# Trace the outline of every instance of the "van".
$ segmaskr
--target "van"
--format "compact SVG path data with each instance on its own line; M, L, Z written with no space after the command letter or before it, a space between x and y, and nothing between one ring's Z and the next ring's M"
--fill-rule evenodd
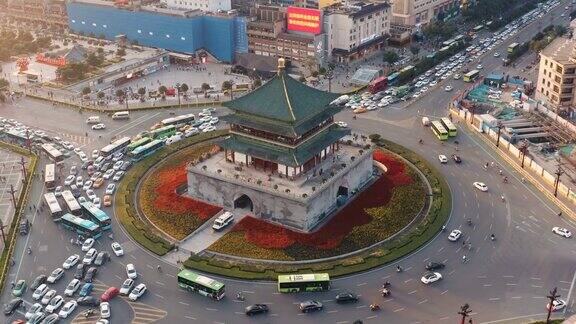
M86 123L89 124L95 124L100 123L100 117L98 116L91 116L87 118Z
M165 142L166 145L170 145L175 143L181 140L182 138L182 136L180 135L174 135L165 140Z
M422 117L422 122L423 126L428 126L430 125L430 121L428 117Z
M124 119L128 119L129 117L129 111L120 111L118 112L117 112L112 115L112 119L115 120Z
M230 212L225 212L217 218L214 222L212 227L215 231L219 231L231 223L234 219L234 215Z

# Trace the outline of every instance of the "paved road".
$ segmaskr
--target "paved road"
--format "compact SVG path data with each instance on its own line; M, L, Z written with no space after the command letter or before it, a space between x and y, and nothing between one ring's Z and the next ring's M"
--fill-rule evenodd
M396 274L393 265L345 278L333 280L333 290L324 293L280 295L273 283L246 282L224 279L230 296L239 290L245 291L247 299L244 303L229 298L216 302L176 289L176 267L165 264L161 274L154 269L161 261L132 242L113 220L114 239L123 244L126 254L122 259L114 257L98 274L98 293L110 285L119 286L125 277L124 265L133 262L138 269L140 282L148 284L149 292L138 304L130 304L121 298L112 302L112 323L126 323L133 317L135 323L180 323L185 321L203 323L350 323L357 319L378 323L383 319L391 323L454 323L459 304L471 303L475 322L488 322L544 313L545 294L556 285L565 298L574 278L574 260L576 249L572 241L555 236L550 231L553 226L566 226L574 231L576 227L555 216L555 209L531 187L521 183L511 169L501 165L511 181L504 185L495 168L485 172L481 166L487 161L501 163L484 144L460 129L460 154L464 161L461 165L440 165L436 156L454 152L454 143L440 144L433 140L430 131L422 127L417 112L433 116L445 116L448 98L439 86L407 108L393 108L363 115L353 121L348 110L337 117L346 121L355 130L367 133L378 132L415 150L437 166L448 181L454 197L453 211L447 229L461 228L464 238L472 244L472 250L462 249L462 243L451 243L446 238L447 233L442 233L425 247L399 262L407 271ZM128 123L105 120L109 128L98 137L96 132L88 131L84 122L86 115L24 99L13 108L3 109L3 115L66 137L82 145L87 153L102 146L113 136L134 134L169 116L168 112L135 112ZM31 279L41 273L48 273L70 255L81 251L69 243L70 233L57 226L44 214L29 215L34 223L32 234L18 242L16 264L11 273L11 278ZM432 260L445 262L448 266L442 272L445 279L428 287L419 282L425 263ZM271 314L248 320L242 312L245 305L256 302L270 303ZM300 315L295 304L306 299L316 299L325 302L325 311L314 314ZM349 290L359 293L362 297L358 304L338 306L333 302L334 294ZM392 297L384 299L378 294L379 285L386 280L392 281ZM482 60L486 70L496 68L501 63L489 54ZM35 184L31 203L38 204L43 189L39 180ZM482 181L488 185L489 191L484 193L471 188L474 181ZM370 312L368 305L375 300L384 307L380 313ZM65 278L55 286L61 292L65 284L71 280L71 271L67 271ZM96 244L98 249L109 249L110 239L105 237ZM534 34L536 25L531 25L518 37L525 38ZM21 255L26 246L32 246L33 255ZM460 260L465 253L471 260L463 265ZM417 145L417 138L426 138L426 145ZM0 299L7 302L9 292L5 291ZM495 232L497 239L494 243L487 237ZM71 158L65 164L78 163L77 158ZM465 225L468 218L473 219L473 226ZM500 194L505 194L506 204L500 201ZM458 89L464 85L452 82ZM25 299L30 302L30 292ZM85 322L78 318L75 323Z

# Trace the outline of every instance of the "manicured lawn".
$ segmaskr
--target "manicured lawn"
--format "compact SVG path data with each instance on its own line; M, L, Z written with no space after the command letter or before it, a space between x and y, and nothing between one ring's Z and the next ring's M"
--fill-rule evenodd
M139 201L141 209L149 220L155 225L174 238L180 240L189 235L203 223L221 210L221 208L180 195L176 190L187 184L186 167L187 162L196 160L203 155L216 148L211 144L205 144L200 146L189 147L174 155L155 169L141 184L139 196Z
M374 154L374 159L386 165L388 172L375 181L371 186L353 197L351 202L318 231L308 234L297 232L248 216L234 226L231 231L209 247L210 251L259 259L292 260L317 259L348 253L384 240L408 225L423 207L425 194L423 183L416 173L397 157L389 153L378 150Z

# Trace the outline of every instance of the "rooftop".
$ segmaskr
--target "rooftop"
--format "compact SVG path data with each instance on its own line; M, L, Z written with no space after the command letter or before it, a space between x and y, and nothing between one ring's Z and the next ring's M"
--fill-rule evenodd
M195 9L191 10L187 9L169 8L165 8L157 6L151 5L128 5L124 6L118 5L113 1L99 0L71 0L71 2L94 5L113 7L124 10L135 11L141 11L160 14L165 15L183 17L189 18L190 17L195 17L204 15L223 16L235 16L235 13L222 12L214 13L206 12L199 9Z
M574 47L576 44L575 40L563 38L562 37L554 40L545 48L541 52L542 56L546 56L555 61L561 64L572 64L576 63L575 56Z
M357 18L379 11L391 6L387 2L375 3L356 2L350 4L340 3L336 3L330 6L325 8L327 14L345 14L350 16L353 18Z

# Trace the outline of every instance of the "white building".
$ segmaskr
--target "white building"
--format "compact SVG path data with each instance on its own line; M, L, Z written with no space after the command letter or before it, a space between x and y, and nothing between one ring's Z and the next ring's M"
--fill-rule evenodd
M340 4L335 4L326 8L324 19L327 38L327 46L328 56L339 62L345 62L354 60L360 58L369 53L379 50L383 48L389 35L390 31L391 9L389 3L365 3L360 2L350 5Z
M173 8L190 10L194 10L196 9L211 12L216 12L220 10L226 11L231 10L231 0L164 0L169 8Z

